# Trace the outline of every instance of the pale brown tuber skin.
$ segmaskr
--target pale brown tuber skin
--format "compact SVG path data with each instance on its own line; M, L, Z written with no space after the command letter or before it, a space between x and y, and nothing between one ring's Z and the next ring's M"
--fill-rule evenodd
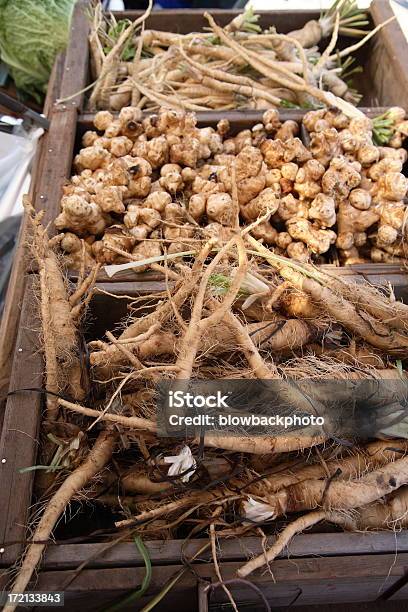
M310 258L310 254L306 245L304 242L290 242L287 247L287 255L291 258L301 262L307 262Z
M95 114L93 122L96 129L100 131L106 131L113 121L114 119L112 114L108 111L100 111Z
M355 208L345 200L340 203L337 215L338 235L336 244L339 249L348 250L355 246L356 238L356 234L365 231L379 220L380 216L376 211L370 209L366 210L359 210Z
M83 264L86 269L91 268L94 263L92 255L91 245L85 241L80 239L78 236L70 232L66 232L63 236L59 244L61 249L66 255L66 259L68 267L74 270L79 270Z
M278 237L279 235L277 230L268 222L262 222L255 226L250 234L257 239L268 245L273 245L277 244Z
M207 197L206 210L207 216L210 221L216 221L222 225L229 226L233 225L234 213L232 199L230 195L226 193L221 193L217 194L212 194Z
M402 174L398 172L389 172L379 178L375 187L373 187L371 194L378 201L384 200L398 201L402 200L406 195L408 188L408 179Z
M123 251L130 252L135 242L135 238L126 231L126 228L119 226L112 226L107 228L102 239L93 243L91 247L93 255L98 262L103 264L122 263L128 261L114 251L109 249L109 246L112 246Z
M307 218L308 216L309 208L307 203L303 201L296 199L292 194L288 194L288 195L280 199L278 209L276 214L280 220L284 221L288 221L293 218Z
M162 252L161 243L152 240L148 241L141 242L137 245L136 245L132 251L132 260L136 259L143 260L150 257L154 257L161 256ZM149 267L149 265L138 267L138 271L142 272L146 271Z
M369 192L363 189L357 188L351 191L349 195L349 201L352 206L357 209L362 210L368 210L371 205L371 196Z
M109 152L105 149L101 147L95 146L90 146L80 150L82 151L75 157L74 162L76 169L80 171L86 169L95 170L99 168L104 166L110 158Z
M94 131L89 131L85 132L82 138L82 143L85 148L90 147L92 147L99 138L99 135Z
M301 241L308 246L312 253L321 254L327 252L332 244L336 241L336 236L335 232L328 230L317 229L313 227L312 223L306 219L299 219L288 220L287 227L288 232L293 239Z
M151 192L145 200L143 205L148 208L152 208L160 213L163 213L167 205L171 203L172 199L170 194L165 191L161 192Z
M123 203L123 197L127 187L121 186L108 186L100 188L93 197L93 201L98 205L101 210L105 213L113 212L119 214L125 212L125 207Z
M268 212L272 215L278 210L279 205L279 201L272 188L266 188L255 198L248 203L241 207L241 214L245 220L251 222Z
M206 206L207 198L204 194L194 194L189 198L188 209L189 213L195 221L200 222L206 210Z
M147 235L161 223L161 214L156 210L151 208L141 207L134 205L130 205L123 219L125 225L131 235L137 240L141 240L147 237Z
M260 149L269 168L279 168L283 165L288 162L302 163L310 159L311 159L311 154L302 143L299 138L290 138L285 142L278 140L266 140L261 144Z
M122 157L130 153L133 147L133 144L131 140L125 136L118 136L110 140L110 152L116 157Z
M280 128L282 124L281 124L278 111L274 109L269 109L263 113L262 120L263 123L267 132L271 132L275 133Z
M336 217L335 202L333 198L324 194L319 193L316 197L312 202L309 209L309 217L319 222L319 224L322 228L331 227L336 223Z
M375 181L377 181L383 176L389 173L397 173L401 172L403 164L401 160L388 156L381 159L376 163L371 166L367 171L368 177Z
M305 198L312 199L318 195L321 191L320 180L325 171L324 167L318 160L313 159L307 161L298 171L295 178L294 189L302 199Z
M341 143L339 135L336 129L330 128L320 132L316 132L312 134L310 144L310 150L312 153L314 158L326 167L327 167L332 159L342 153Z
M359 171L362 167L356 162L350 162L342 157L336 157L331 161L328 169L322 177L322 188L324 193L341 200L349 196L350 191L360 184L361 178Z
M216 127L197 128L195 114L161 108L157 113L144 118L139 107L122 107L117 119L108 110L96 113L94 124L97 131L87 131L82 138L83 147L73 162L78 172L63 189L62 211L55 222L58 228L98 242L98 261L121 260L110 252L105 258L101 253L104 231L120 225L134 241L164 239L169 253L190 249L192 241L210 235L222 242L229 237L239 215L240 225L254 223L261 215L271 215L252 229L252 235L282 254L304 261L324 262L331 245L335 242L342 264L369 260L371 251L376 259L404 258L406 249L400 244L407 239L404 198L408 188L408 180L400 173L407 154L402 148L378 147L373 144L371 119L350 118L335 108L306 112L303 123L311 138L308 147L298 138L299 124L292 121L281 122L277 110L269 109L264 112L262 121L234 135L227 120L221 120ZM406 127L401 111L394 111L402 135ZM202 229L194 234L194 224ZM107 234L117 235L117 229Z
M87 233L95 235L101 234L105 229L109 222L109 217L103 214L101 210L97 204L88 202L82 197L75 195L70 196L64 196L61 201L62 211L55 220L55 225L57 229L68 229L79 235L83 235Z
M160 186L168 192L172 194L175 194L183 188L184 184L183 179L181 173L181 166L174 164L166 164L162 167L160 172L161 176L159 180Z
M292 138L296 137L299 132L299 127L298 123L292 120L287 120L279 127L275 134L275 138L281 140L285 142Z

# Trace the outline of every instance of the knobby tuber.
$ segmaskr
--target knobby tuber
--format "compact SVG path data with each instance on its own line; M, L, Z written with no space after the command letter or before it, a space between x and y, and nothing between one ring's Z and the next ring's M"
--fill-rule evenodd
M298 136L292 121L280 122L278 112L272 109L265 111L262 122L233 136L226 120L220 121L217 128L197 128L194 113L161 108L158 114L143 118L139 108L124 107L116 120L109 111L99 111L93 120L97 131L87 131L83 138L84 147L76 156L74 166L78 172L64 188L60 213L55 222L57 228L65 233L59 245L72 266L78 265L81 250L87 266L94 260L102 264L120 264L129 261L141 261L139 272L149 268L142 260L197 249L210 235L222 243L228 241L238 219L242 227L253 225L252 235L269 247L272 252L302 261L356 263L371 261L399 261L406 258L406 196L408 189L408 179L401 173L407 152L396 142L387 147L374 144L375 122L364 116L351 119L336 109L309 111L302 121L310 136L310 143L307 147Z

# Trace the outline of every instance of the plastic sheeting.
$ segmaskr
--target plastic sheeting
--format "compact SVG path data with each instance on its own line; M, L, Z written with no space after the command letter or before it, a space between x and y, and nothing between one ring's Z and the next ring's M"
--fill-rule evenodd
M26 131L21 125L17 124L13 134L9 134L4 132L0 132L0 222L11 216L22 212L22 208L21 201L22 195L28 191L30 176L29 172L31 164L36 148L39 139L43 133L43 128L36 128Z

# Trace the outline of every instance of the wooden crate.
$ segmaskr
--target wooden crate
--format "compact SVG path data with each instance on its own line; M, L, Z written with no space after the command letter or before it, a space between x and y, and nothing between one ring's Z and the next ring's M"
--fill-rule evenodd
M25 247L27 238L27 220L23 218L20 228L4 307L0 323L0 398L7 393L11 369L13 353L24 292L26 275L25 274L27 264ZM65 58L65 54L60 54L56 60L50 79L43 114L50 119L54 104L59 95L59 89L61 81ZM31 176L30 194L33 198L35 189L41 189L43 165L47 156L48 140L49 135L46 131L39 141L33 162ZM4 413L5 401L0 399L0 431Z
M364 69L364 78L358 79L358 86L363 96L362 105L369 106L400 105L408 96L408 43L397 20L382 29L378 34L359 50L356 56ZM146 28L185 34L200 31L209 25L204 16L205 9L177 9L153 12L144 23ZM260 16L259 23L263 28L275 26L278 33L286 33L301 28L308 20L320 18L320 11L307 9L293 11L288 10L255 11ZM389 0L374 0L368 11L372 24L376 26L392 17L394 13ZM220 26L224 26L243 11L239 10L208 9ZM117 19L125 18L133 20L141 16L141 11L114 12ZM354 43L349 38L340 37L338 46L343 47ZM76 47L79 54L78 40L71 38L70 47ZM79 52L88 56L88 46L82 45Z
M369 533L341 533L329 528L325 531L298 535L273 565L274 582L268 572L254 574L253 579L274 607L278 606L371 601L396 597L399 587L403 585L408 559L408 531ZM70 538L49 543L39 573L35 588L39 590L64 590L69 610L100 610L138 586L144 575L144 561L132 542L122 542L108 549L98 533L83 539L73 532ZM0 502L0 566L3 570L0 587L7 584L9 567L13 565L25 547L30 506L32 502L33 472L19 473L20 469L36 464L42 405L42 395L34 390L12 394L8 398L3 430L0 440L0 467L2 494ZM42 388L43 361L39 350L39 321L35 319L34 294L36 275L32 273L28 281L14 357L10 390ZM164 583L183 567L183 559L192 556L203 544L203 540L197 539L184 544L181 540L159 540L146 542L153 568L153 579L148 592L133 609L140 609L162 588ZM194 573L187 570L174 589L157 609L165 611L176 606L182 611L205 610L209 583L218 582L207 551L193 564ZM262 552L260 539L255 536L221 541L219 557L224 579L233 579L237 569L247 559ZM99 337L126 314L128 302L98 293L92 306L90 337ZM110 291L119 295L139 295L157 290L157 283L109 284ZM246 604L257 605L257 595L242 582L232 587L238 602L244 610ZM216 588L211 595L211 605L226 602L223 591ZM75 569L83 563L84 567L77 577Z
M331 532L300 535L289 545L290 559L283 555L273 565L275 581L267 574L255 574L255 583L260 586L273 606L303 605L315 603L340 603L398 598L399 588L406 584L405 573L408 561L408 531L397 533L352 534ZM132 543L124 542L106 550L96 536L88 541L59 541L49 544L39 572L37 590L66 590L66 604L70 610L99 610L141 584L144 573L143 560ZM0 443L0 566L4 571L0 586L7 584L7 573L25 547L29 507L32 501L33 472L19 474L19 469L35 464L42 405L41 395L35 391L13 394L8 397ZM41 177L34 186L33 197L37 210L45 208L45 223L52 222L58 213L63 182L70 176L73 155L80 135L90 124L91 116L85 112L85 95L79 92L88 84L88 65L87 24L83 14L86 2L79 1L76 6L72 27L73 32L63 68L59 98L66 99L50 109L51 124L41 162ZM38 322L33 316L33 286L36 276L33 272L28 278L17 341L8 350L13 362L10 390L42 387L43 360L39 352ZM208 583L217 581L211 564L200 561L207 558L204 553L194 565L195 575L188 570L157 609L205 610L208 605ZM183 553L188 557L200 548L202 540L191 540L184 551L179 540L146 542L153 567L153 580L148 592L132 609L142 608L183 565ZM391 282L398 298L408 299L407 279L404 271L395 265L370 264L335 269L337 273L348 278L380 284ZM365 94L366 103L374 106L400 103L405 97L408 70L398 63L389 68L398 72L392 87L377 72ZM100 274L99 286L119 295L138 295L163 289L162 279L152 274L128 273L110 280ZM222 541L220 555L224 579L233 578L237 569L247 557L261 553L259 538ZM151 16L148 27L173 29L175 22L180 32L201 28L204 19L199 11L163 11ZM395 43L403 49L399 26L395 23L387 27L394 35L380 33L377 52L372 46L363 58L367 73L375 69L374 52L396 56ZM265 25L273 21L280 31L297 28L317 13L306 11L295 13L282 11L262 15ZM264 609L256 600L256 595L242 584L233 590L242 611L250 606L252 612ZM228 115L236 131L260 119L260 113L233 112ZM113 311L106 296L99 296L93 305L95 317L100 314L101 333L105 320L102 315ZM384 20L391 9L388 2L376 0L370 11L375 23ZM199 116L200 124L214 124L220 114L206 113ZM213 11L220 24L226 23L234 15L229 11ZM211 595L210 604L222 604L226 598L219 588ZM126 300L115 301L115 317L125 314ZM301 119L300 111L285 111L284 118ZM77 577L74 569L88 560L85 568ZM378 114L380 109L370 108L371 113Z
M88 0L82 0L76 4L72 24L72 33L66 55L60 91L61 102L53 106L41 181L34 188L34 201L36 208L45 210L44 223L50 224L50 233L56 232L52 224L60 209L63 182L70 177L73 154L80 146L81 135L91 127L93 115L85 112L86 97L83 91L88 83L88 46L87 35L89 27L85 14ZM170 28L182 32L198 30L206 24L202 11L196 10L184 11L162 11L151 14L146 26L165 30ZM402 292L405 283L404 272L397 264L367 264L367 266L349 266L338 273L361 278L366 276L377 283L386 284L389 277ZM279 31L288 31L302 26L307 20L319 16L315 11L275 11L261 13L261 21L264 26L275 24ZM237 111L221 113L214 112L198 113L199 125L215 125L221 116L228 118L235 132L259 122L262 113L254 111ZM361 80L374 88L365 97L366 102L377 105L361 108L371 116L379 115L385 109L380 106L385 98L375 78ZM397 55L393 43L397 41L401 49L408 49L408 45L403 46L400 38L403 34L397 23L393 22L385 29L393 34L381 39L382 48L387 50L389 57ZM113 282L138 282L144 280L150 282L163 280L157 273L148 272L140 274L134 271L125 271L114 277ZM387 19L392 12L387 0L375 0L370 11L375 24ZM402 90L398 89L408 83L408 69L404 70L398 65L400 70L393 87L386 90L395 92L395 100L387 99L387 103L400 103L404 99ZM215 16L221 25L230 21L237 12L232 11L214 10ZM281 113L282 119L301 120L304 111L284 109ZM362 60L367 72L373 69L371 47L368 47ZM97 278L101 282L111 282L102 270ZM135 19L141 12L126 12L126 18ZM119 12L116 17L120 18L125 15ZM383 29L377 36L382 37ZM376 60L376 66L382 63Z
M333 265L323 266L325 268L336 271L336 274L355 280L366 280L374 284L386 285L390 282L394 288L398 298L402 298L405 293L407 282L407 277L405 268L397 264L382 264L368 263L337 267ZM98 281L102 283L119 282L127 283L150 282L163 282L163 276L158 273L150 271L142 273L130 270L121 271L112 278L108 277L102 268L98 275ZM259 112L248 112L244 115L238 111L233 113L227 113L231 126L231 134L237 133L241 130L251 127L262 118ZM92 115L79 116L75 134L66 134L65 142L69 142L68 149L72 159L73 152L80 148L81 137L85 131L92 128ZM45 222L50 224L50 233L56 233L52 223L60 211L60 195L56 199L53 193L53 197L47 199L45 215ZM282 121L290 119L300 122L306 112L297 110L285 110L280 113ZM199 125L216 125L220 114L207 113L200 118ZM70 177L70 163L61 161L64 165L65 174L61 171L59 175L61 195L64 179ZM362 110L369 116L373 117L383 112L384 107L363 107ZM73 270L71 274L72 278L76 278L76 274ZM58 172L54 168L54 173Z

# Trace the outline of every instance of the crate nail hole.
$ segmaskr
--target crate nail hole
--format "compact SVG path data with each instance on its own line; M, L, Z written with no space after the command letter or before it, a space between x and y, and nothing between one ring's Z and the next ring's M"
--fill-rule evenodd
M2 464L5 464L7 460L6 458L2 458L1 461Z
M6 551L5 550L4 548L0 548L0 554L2 554Z

